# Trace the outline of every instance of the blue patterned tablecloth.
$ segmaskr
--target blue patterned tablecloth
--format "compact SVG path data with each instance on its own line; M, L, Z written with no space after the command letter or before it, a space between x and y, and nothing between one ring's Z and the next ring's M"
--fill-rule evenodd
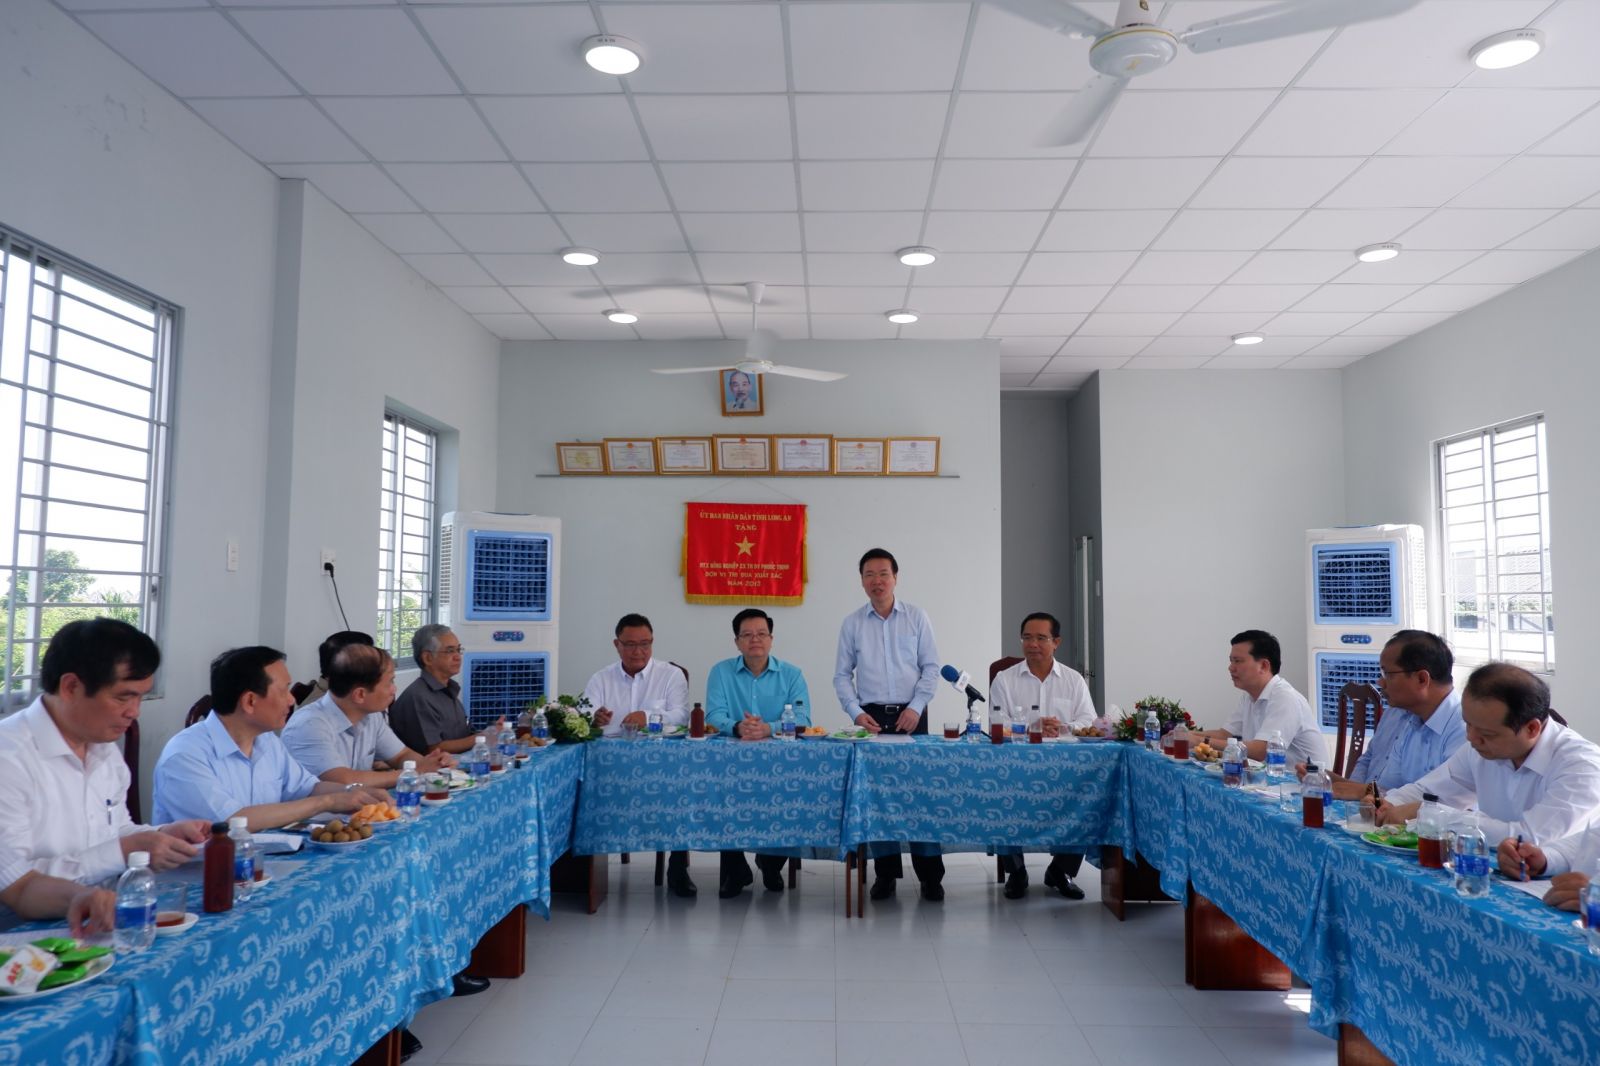
M742 741L719 737L700 742L685 740L599 741L585 745L586 762L573 846L577 854L605 854L658 850L750 850L821 849L829 854L839 854L844 797L853 757L852 744L827 741Z
M526 849L524 875L532 887L528 902L535 912L548 919L550 914L551 893L550 870L552 864L572 846L580 783L585 765L585 749L590 745L560 745L537 752L530 768L535 782L533 802L537 805L537 847Z
M49 1004L0 1006L0 1066L40 1066L47 1063L57 1066L102 1066L114 1062L118 1045L132 1030L131 990L104 977L79 991L57 995Z
M1162 890L1174 900L1187 900L1190 842L1185 794L1187 785L1198 771L1150 751L1130 745L1116 745L1124 752L1132 823L1131 834L1137 851L1159 872Z

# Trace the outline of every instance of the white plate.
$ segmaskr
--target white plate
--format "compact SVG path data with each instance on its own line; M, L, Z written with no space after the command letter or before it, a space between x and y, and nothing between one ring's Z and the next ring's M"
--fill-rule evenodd
M156 928L156 936L161 937L175 936L187 931L198 921L198 915L192 912L188 912L184 914L182 922L174 925L164 927L159 925Z
M93 981L111 968L115 960L115 953L103 956L88 963L88 972L85 977L75 982L40 991L22 994L10 994L0 995L0 1005L10 1003L35 1001L79 988Z
M1220 774L1222 773L1222 766L1220 762L1199 763L1205 772Z
M690 735L685 738L692 741L701 742L710 739L710 735L704 735L697 737Z
M344 842L320 842L308 837L307 842L308 846L326 850L342 850L357 847L369 843L372 838L366 838Z

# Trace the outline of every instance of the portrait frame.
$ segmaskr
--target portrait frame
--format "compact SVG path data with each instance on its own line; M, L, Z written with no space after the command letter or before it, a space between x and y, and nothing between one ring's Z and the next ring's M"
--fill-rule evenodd
M603 444L596 442L558 442L556 446L558 455L558 470L561 475L585 476L594 475L605 475L607 471Z
M658 473L655 443L654 438L604 438L607 474L652 475Z
M718 435L713 438L714 446L715 472L719 475L742 475L759 476L770 475L773 471L772 456L772 437L763 435Z
M884 473L887 448L885 438L855 437L835 437L833 441L833 473L837 476L880 476Z
M764 415L764 383L765 375L748 373L737 368L728 368L719 372L719 402L722 415L727 417L754 416ZM736 373L750 382L750 393L742 401L733 394L733 377Z
M800 435L796 434L773 435L772 441L774 472L779 475L792 476L825 476L834 473L833 440L831 434Z
M658 473L666 476L702 474L714 474L712 438L708 436L691 436L687 437L655 437Z
M885 472L887 476L908 477L937 477L939 473L941 437L892 437L886 439L885 460ZM928 454L931 449L931 468Z

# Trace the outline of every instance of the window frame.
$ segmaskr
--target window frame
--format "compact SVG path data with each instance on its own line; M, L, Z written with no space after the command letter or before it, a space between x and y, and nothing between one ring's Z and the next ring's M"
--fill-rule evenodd
M400 670L417 666L409 649L413 630L436 620L439 583L439 524L440 456L444 436L438 428L415 416L389 405L384 411L380 441L380 490L378 544L378 597L374 636L378 646L389 650ZM403 570L403 563L408 553L402 550L404 535L398 524L404 513L404 501L419 500L424 507L427 536L425 571ZM418 497L403 490L408 479L403 468L408 455L402 447L412 434L427 448L426 497ZM426 581L421 609L406 609L399 605L406 590L403 583L406 575L422 573ZM420 620L414 625L402 623L409 610L420 610ZM394 475L394 488L383 485L384 477ZM392 426L396 444L392 451L388 442ZM392 515L395 523L391 529L385 527L385 518ZM394 536L393 548L385 546L385 537ZM388 566L383 562L386 552L391 558Z

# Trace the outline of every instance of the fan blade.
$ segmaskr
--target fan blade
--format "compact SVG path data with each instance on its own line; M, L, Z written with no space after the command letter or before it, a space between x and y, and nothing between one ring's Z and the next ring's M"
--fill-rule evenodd
M1391 17L1414 7L1419 0L1281 0L1257 9L1200 23L1176 35L1192 52L1203 53L1311 32L1331 30L1349 24Z
M723 366L708 366L702 367L656 368L651 368L652 372L659 374L670 375L707 372L719 372L727 368Z
M1080 33L1093 38L1112 30L1110 24L1064 0L990 0L998 7L1036 24L1060 33Z
M1041 133L1036 142L1040 147L1058 147L1078 143L1086 138L1119 97L1128 80L1101 74L1094 77L1075 94L1071 102Z
M761 328L757 328L748 336L744 361L749 362L768 362L778 343L779 339L776 333L771 330Z
M771 365L765 372L783 376L787 376L822 382L836 381L845 378L847 374L797 367L778 365Z

